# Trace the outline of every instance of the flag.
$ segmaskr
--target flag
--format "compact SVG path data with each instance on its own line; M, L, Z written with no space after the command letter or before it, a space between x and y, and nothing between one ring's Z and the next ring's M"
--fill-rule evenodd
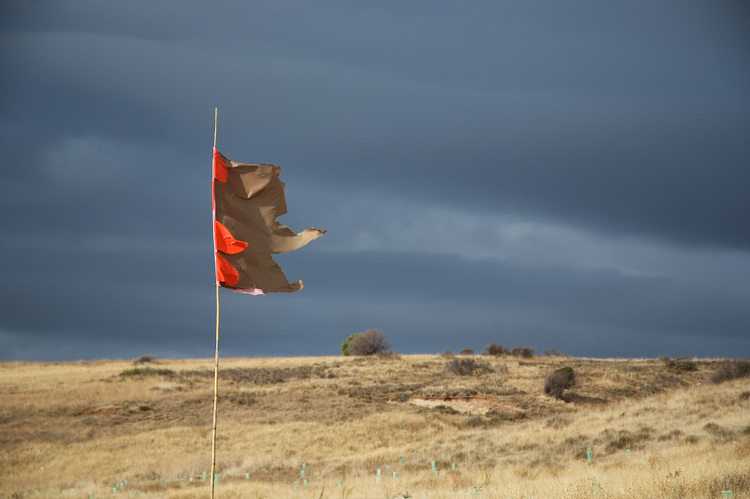
M302 280L290 283L271 255L296 250L322 235L327 231L309 228L298 234L280 223L276 218L286 213L285 184L278 178L282 168L271 164L244 164L227 159L214 147L213 156L213 182L214 246L217 285L239 292L254 294L263 294L269 292L295 292L303 287Z

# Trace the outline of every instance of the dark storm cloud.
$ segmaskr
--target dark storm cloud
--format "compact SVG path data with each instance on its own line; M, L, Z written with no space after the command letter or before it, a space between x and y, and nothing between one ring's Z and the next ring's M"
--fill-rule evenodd
M747 332L744 326L750 319L750 312L740 309L743 298L718 293L692 286L682 279L660 276L626 275L611 269L574 270L552 266L532 266L482 260L468 260L445 256L369 254L358 253L348 257L336 257L337 270L317 274L315 268L330 268L334 265L315 265L309 261L306 273L315 281L318 294L337 293L336 289L328 290L326 285L351 280L347 290L357 289L356 296L363 300L382 301L384 293L390 299L406 303L429 302L435 310L456 307L476 307L494 311L496 323L503 323L505 314L515 315L521 312L559 324L573 323L601 329L615 317L621 327L630 330L663 330L678 334L695 334L713 327L718 334L741 338Z
M307 289L294 295L253 298L226 294L223 316L230 355L335 354L340 341L353 332L379 326L403 352L484 347L490 341L553 347L584 355L734 355L748 344L750 276L750 202L744 191L750 183L750 42L748 9L738 2L639 2L607 6L591 2L457 3L448 1L362 5L349 2L248 2L212 5L195 2L10 2L0 7L0 143L5 151L0 177L2 271L0 331L3 358L127 357L142 354L209 356L213 330L209 171L214 107L219 107L218 147L233 160L281 164L291 212L281 221L298 231L311 225L330 230L323 239L278 260L291 280L304 279ZM315 319L301 331L301 317Z
M709 329L715 332L710 343L701 347L701 356L720 355L726 344L748 345L746 330L738 325L747 324L748 314L725 296L693 288L684 293L685 281L651 277L631 277L604 270L580 272L556 268L537 268L478 261L456 263L455 258L398 256L381 254L358 254L350 258L336 258L335 270L315 272L316 268L332 269L315 256L298 259L300 267L305 267L308 284L315 285L315 297L301 303L268 296L249 308L261 307L275 320L263 319L242 324L242 314L235 314L240 298L230 297L233 311L223 319L227 326L226 345L239 355L251 354L260 348L264 353L280 355L292 345L310 354L335 354L342 339L351 331L351 324L360 324L360 331L376 325L389 333L390 340L399 351L439 351L445 348L482 350L490 341L510 345L534 344L539 349L553 347L579 355L595 355L603 343L617 345L616 351L619 356L652 356L669 351L674 355L687 354L697 345L696 336ZM282 318L291 309L306 319L304 330L280 326L278 321L295 320ZM345 292L336 288L336 283L350 281ZM271 338L261 340L264 331L274 331ZM666 350L664 337L669 337L673 347Z

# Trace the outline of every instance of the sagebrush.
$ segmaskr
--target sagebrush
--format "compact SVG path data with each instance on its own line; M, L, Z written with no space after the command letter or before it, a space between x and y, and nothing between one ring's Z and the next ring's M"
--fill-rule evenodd
M544 393L554 398L561 399L565 390L574 386L575 382L575 373L572 367L568 366L564 366L549 373L545 379L543 389Z
M750 376L750 360L744 359L725 360L711 375L710 379L714 384Z
M349 355L358 356L385 355L389 355L393 353L391 346L387 340L384 331L377 329L371 329L356 335L349 341L347 350Z

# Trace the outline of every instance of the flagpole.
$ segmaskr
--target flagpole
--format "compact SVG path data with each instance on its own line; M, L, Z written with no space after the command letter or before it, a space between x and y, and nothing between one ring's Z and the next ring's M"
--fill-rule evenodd
M215 288L216 288L216 326L215 349L214 391L213 410L212 441L211 462L211 499L215 498L216 445L217 423L218 395L219 352L219 324L220 314L219 289L220 287L217 281ZM218 108L215 108L214 150L216 147L217 128L218 118Z

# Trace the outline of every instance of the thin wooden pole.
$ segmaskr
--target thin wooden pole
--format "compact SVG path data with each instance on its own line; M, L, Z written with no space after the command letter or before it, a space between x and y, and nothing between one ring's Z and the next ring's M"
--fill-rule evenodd
M218 384L219 362L219 289L220 287L217 283L216 288L216 338L215 361L214 386L213 422L212 431L212 453L211 476L211 499L214 499L215 495L216 448L217 422L218 396Z
M218 108L215 108L215 121L214 140L214 144L213 146L215 149L216 145L217 133L218 113Z
M212 432L212 448L211 457L212 461L211 468L211 499L215 499L216 447L217 423L218 395L218 384L219 362L219 328L220 318L219 285L217 282L216 287L216 326L215 349L215 362L214 385L213 417ZM218 108L215 109L214 150L216 147L216 142L218 115Z

